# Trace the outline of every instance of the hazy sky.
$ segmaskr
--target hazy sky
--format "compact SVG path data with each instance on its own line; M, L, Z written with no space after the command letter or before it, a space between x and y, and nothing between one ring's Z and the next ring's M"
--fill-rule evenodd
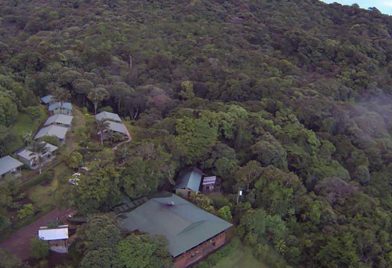
M392 0L321 0L328 3L330 3L337 2L342 4L349 5L356 3L363 8L367 9L369 7L374 7L378 8L381 12L392 15Z

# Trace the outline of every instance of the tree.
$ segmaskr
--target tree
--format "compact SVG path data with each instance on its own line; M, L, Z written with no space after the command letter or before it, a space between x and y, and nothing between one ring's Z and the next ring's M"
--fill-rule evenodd
M104 120L97 120L96 122L98 130L98 131L100 138L100 142L102 146L104 143L104 136L106 132L110 132L109 127L109 122Z
M237 181L241 184L244 184L247 190L249 190L250 186L251 183L258 179L262 171L260 164L256 161L251 160L253 161L249 161L246 165L242 167L237 171L235 176Z
M119 242L121 238L121 234L116 222L110 215L97 215L92 217L88 220L87 224L82 227L79 231L78 229L78 235L83 242L83 248L88 251L103 249L108 248L113 249L118 242Z
M82 176L76 190L75 204L79 209L83 213L93 213L99 210L105 211L109 209L120 200L119 178L119 174L117 169L113 166L107 165L107 166L94 169L94 170L87 175Z
M320 267L332 267L336 268L341 267L358 267L360 261L356 250L354 238L351 233L345 233L336 237L332 237L327 240L327 245L323 246L317 255L316 258L319 263Z
M251 151L256 157L259 162L264 166L273 165L279 168L286 169L287 167L287 159L286 161L287 156L286 152L280 143L270 134L265 134L262 139L251 147Z
M76 169L83 165L83 155L80 153L76 151L75 151L71 153L66 160L67 165L71 168L74 169Z
M207 119L203 118L199 119L196 119L188 117L186 117L177 120L176 129L177 134L176 139L176 143L180 151L179 153L184 157L187 164L191 164L198 160L207 153L210 148L216 143L218 135L217 131L217 127L210 124Z
M64 102L68 101L71 97L69 90L61 88L57 88L51 93L53 94L53 98L58 102L60 102L61 106L62 106Z
M172 266L171 259L167 249L167 243L164 238L160 237L155 237L147 235L138 235L132 234L124 239L120 241L117 247L117 259L118 261L117 266L125 268L167 268Z
M231 210L229 206L225 206L221 207L218 211L218 216L222 218L227 221L231 222L232 221L232 217Z
M24 219L28 217L33 215L34 213L34 208L32 204L25 204L22 208L18 210L17 215L18 219Z
M0 87L0 125L9 126L15 121L18 114L18 111L16 103L12 100L11 96L5 92L1 92L1 85Z
M93 89L88 93L87 98L93 103L94 107L94 115L95 113L96 115L98 106L101 102L109 97L109 93L108 92L105 88L101 87L98 87Z
M47 146L46 148L46 143L41 141L34 141L30 146L29 148L32 153L33 156L35 156L35 161L37 162L39 170L39 174L43 173L42 172L42 166L44 161L44 157L43 156L48 150Z
M31 257L35 258L36 259L42 259L48 256L49 252L49 246L48 242L34 238L34 239L31 240L30 248L31 246Z
M80 265L81 268L89 268L93 267L110 268L117 267L115 266L116 260L116 256L114 250L111 248L99 248L94 250L90 250L86 253L85 253L81 262Z

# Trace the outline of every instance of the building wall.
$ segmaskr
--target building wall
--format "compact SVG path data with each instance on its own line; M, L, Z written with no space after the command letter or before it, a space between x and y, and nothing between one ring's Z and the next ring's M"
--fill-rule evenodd
M212 252L223 246L227 241L227 233L226 231L219 234L211 239L206 241L198 246L186 252L175 258L174 259L174 267L177 268L185 268L199 261L208 255Z

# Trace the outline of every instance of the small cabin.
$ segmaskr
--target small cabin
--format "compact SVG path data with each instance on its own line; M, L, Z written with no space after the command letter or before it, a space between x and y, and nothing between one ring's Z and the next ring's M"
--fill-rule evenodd
M33 170L39 168L39 158L41 158L41 162L43 165L48 163L54 159L55 157L55 153L58 149L58 147L48 143L42 142L45 143L45 147L46 151L41 155L38 154L31 151L28 147L18 152L17 155L21 162L22 162L28 167Z
M22 163L16 159L10 156L7 156L0 158L0 179L3 178L8 175L13 175L11 176L17 177L21 175L21 171L20 169L23 165L23 163Z
M218 180L216 176L210 176L208 177L204 177L202 183L202 192L204 193L208 193L215 192L219 190L218 187Z
M39 239L47 242L51 250L58 253L68 253L68 241L69 237L68 230L68 225L61 225L56 228L42 227L39 228L38 235Z
M200 169L194 168L193 169L180 172L179 177L177 180L176 187L176 194L180 195L186 198L188 198L191 192L199 193L202 178L204 174Z

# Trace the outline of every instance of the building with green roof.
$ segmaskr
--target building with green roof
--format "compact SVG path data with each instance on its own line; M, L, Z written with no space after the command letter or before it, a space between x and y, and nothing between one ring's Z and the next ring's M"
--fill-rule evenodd
M168 250L174 259L175 267L180 268L187 267L194 263L225 244L227 239L226 233L232 225L220 218L203 210L198 207L174 194L170 194L166 196L152 198L132 211L125 213L119 214L120 224L120 228L127 232L133 232L137 231L154 235L161 235L167 238L168 244Z

